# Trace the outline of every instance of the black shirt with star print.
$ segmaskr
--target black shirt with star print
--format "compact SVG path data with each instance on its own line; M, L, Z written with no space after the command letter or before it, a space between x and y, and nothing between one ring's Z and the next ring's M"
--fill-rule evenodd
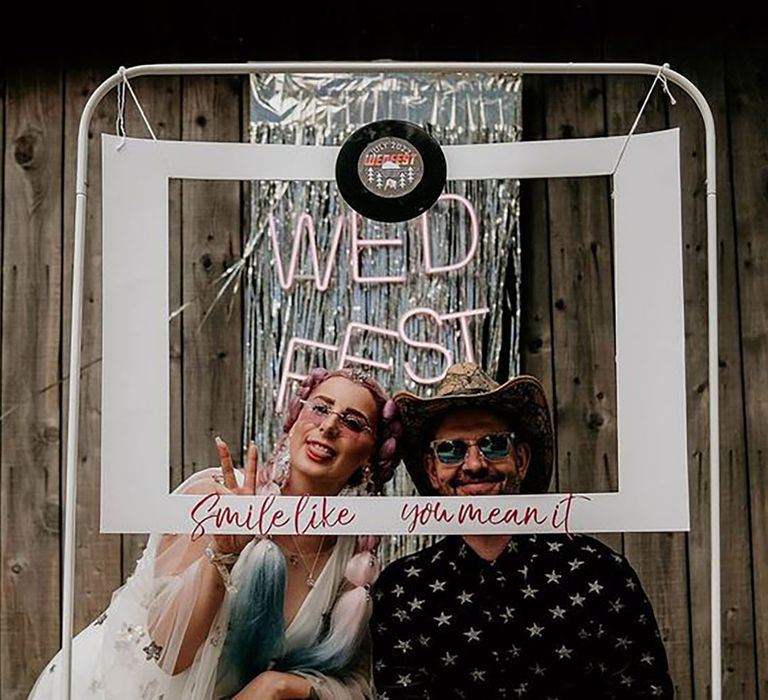
M429 548L390 564L382 574L375 588L372 622L374 678L379 700L427 699L431 700L500 698L548 700L673 697L666 656L652 608L633 569L624 558L590 536L580 535L514 535L501 555L491 562L482 559L459 537L447 537Z

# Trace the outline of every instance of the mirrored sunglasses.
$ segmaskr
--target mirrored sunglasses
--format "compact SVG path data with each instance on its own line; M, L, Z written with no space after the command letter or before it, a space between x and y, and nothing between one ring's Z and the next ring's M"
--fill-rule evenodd
M510 455L514 438L514 433L495 433L485 435L475 440L453 439L434 440L430 443L430 447L436 457L441 463L452 466L458 465L464 462L471 446L476 445L483 457L490 461L498 461Z

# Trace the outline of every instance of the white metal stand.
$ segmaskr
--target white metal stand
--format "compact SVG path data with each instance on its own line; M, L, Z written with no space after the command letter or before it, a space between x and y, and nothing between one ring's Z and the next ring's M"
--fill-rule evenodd
M88 133L93 112L103 97L123 80L147 75L229 75L263 73L398 73L407 72L430 73L492 73L598 75L662 75L681 88L693 99L701 114L705 127L706 151L708 290L708 349L709 393L711 556L711 679L713 700L721 700L721 622L719 434L718 331L716 205L716 144L714 118L707 102L696 86L685 77L665 66L636 63L597 63L425 62L280 62L220 64L162 64L138 66L122 70L104 81L91 95L82 113L78 134L70 364L69 373L69 413L65 483L62 652L63 679L66 699L71 699L71 665L73 625L79 414L83 269L87 192Z

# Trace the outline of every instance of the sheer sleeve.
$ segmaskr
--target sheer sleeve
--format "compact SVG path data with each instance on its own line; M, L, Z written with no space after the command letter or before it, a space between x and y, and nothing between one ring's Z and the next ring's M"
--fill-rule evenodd
M219 673L221 655L226 639L234 593L224 589L217 571L205 556L205 548L213 539L206 535L193 541L189 535L151 535L133 574L122 588L114 592L109 608L73 641L73 698L119 700L126 698L207 700L227 698L239 689L229 673ZM344 671L333 677L310 673L304 675L313 680L322 700L367 700L372 697L370 663L370 647L366 640ZM210 623L198 636L192 661L177 672L182 645L190 630L202 590L210 585L212 576L219 585L218 607ZM58 655L46 668L32 692L30 700L52 700L61 696L61 666ZM212 477L220 472L217 468L196 473L174 493L207 494L212 490ZM231 572L235 584L253 563L256 539L244 549ZM347 558L354 551L350 544L339 561L339 570L329 577L328 588L337 592ZM306 612L316 625L321 625L322 609L314 610L314 604Z
M217 573L206 559L203 551L212 539L207 535L193 541L189 535L152 535L133 575L122 589L115 593L104 620L104 638L101 651L101 684L117 697L180 697L207 700L213 696L217 667L229 614L229 595L226 590L206 634L202 635L193 663L182 673L174 674L181 647L198 603L200 588L205 578ZM211 476L218 471L211 469L197 473L181 486L175 493L208 493L211 489Z

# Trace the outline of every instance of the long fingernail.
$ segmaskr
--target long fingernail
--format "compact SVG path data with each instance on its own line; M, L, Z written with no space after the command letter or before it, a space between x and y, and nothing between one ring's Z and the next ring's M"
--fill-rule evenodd
M223 440L217 435L216 437L215 435L215 442L217 446L223 446L224 444Z

